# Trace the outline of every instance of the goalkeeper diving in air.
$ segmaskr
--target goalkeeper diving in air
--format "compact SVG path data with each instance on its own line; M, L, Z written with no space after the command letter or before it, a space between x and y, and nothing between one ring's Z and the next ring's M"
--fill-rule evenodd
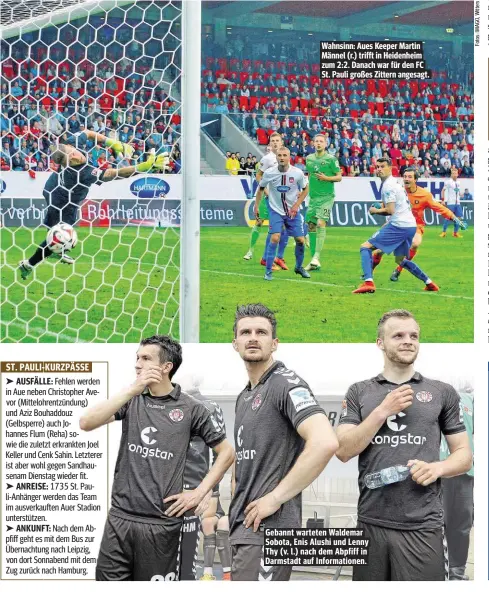
M164 172L170 160L166 152L157 156L154 149L150 151L146 161L134 166L105 169L98 168L89 164L87 155L84 150L79 148L86 144L87 140L92 140L112 149L117 156L121 154L127 158L131 158L134 152L134 147L90 130L72 136L70 140L60 142L54 148L51 159L59 168L58 172L53 172L49 177L44 187L43 194L47 204L47 210L43 223L46 227L50 228L62 222L73 226L78 221L80 209L89 192L91 184L97 185L114 180L127 178L136 174L154 172ZM25 280L32 272L34 267L44 259L52 255L59 257L62 262L70 265L74 263L74 259L65 252L55 254L48 248L46 239L37 248L30 258L20 262L18 268L22 279Z

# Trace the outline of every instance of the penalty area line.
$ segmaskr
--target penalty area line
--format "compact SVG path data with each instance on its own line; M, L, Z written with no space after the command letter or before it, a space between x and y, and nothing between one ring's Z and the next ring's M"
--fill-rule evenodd
M283 282L291 282L306 285L306 284L327 287L351 290L351 286L342 285L311 280L279 277L275 274L274 281ZM222 271L214 270L202 269L199 271L219 275L224 275L256 279L264 279L259 276L248 274ZM385 288L377 288L376 292L385 292L398 293L408 295L427 295L431 293L423 290L420 291L404 290ZM457 295L445 294L438 292L437 297L453 299L460 299L473 301L473 297ZM276 272L279 274L283 272Z

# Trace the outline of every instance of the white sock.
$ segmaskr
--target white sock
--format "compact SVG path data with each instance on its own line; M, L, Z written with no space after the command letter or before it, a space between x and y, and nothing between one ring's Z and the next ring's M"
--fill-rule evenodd
M204 575L213 575L213 568L211 567L204 567Z

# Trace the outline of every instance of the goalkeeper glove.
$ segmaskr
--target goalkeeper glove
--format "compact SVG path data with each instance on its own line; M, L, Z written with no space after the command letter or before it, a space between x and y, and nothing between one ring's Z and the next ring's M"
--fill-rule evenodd
M454 216L453 221L461 227L463 231L467 230L468 226L468 225L465 221Z
M149 172L153 167L155 163L156 158L155 153L155 149L151 149L149 153L149 155L146 161L137 165L136 166L135 168L136 172L140 173L144 173Z
M113 139L107 138L105 142L105 145L113 150L116 156L118 156L121 154L126 158L131 158L134 152L134 148L129 144L123 143L117 140Z
M169 164L170 160L168 154L168 152L164 152L156 157L155 164L154 162L153 168L154 170L163 172L164 173L165 171L170 169Z

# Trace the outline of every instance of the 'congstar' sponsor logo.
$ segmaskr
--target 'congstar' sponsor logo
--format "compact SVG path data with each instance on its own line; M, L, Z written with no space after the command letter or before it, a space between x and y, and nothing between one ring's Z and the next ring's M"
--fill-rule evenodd
M423 445L427 439L425 436L414 435L408 432L402 435L378 434L372 439L371 444L386 444L393 448L403 444L412 445ZM400 432L407 428L406 424L402 423L402 419L406 417L405 412L400 412L396 415L389 416L386 422L389 429L394 432Z
M130 186L130 190L132 194L139 198L144 198L148 199L166 197L170 190L169 184L163 179L156 177L141 177L132 182Z
M157 442L157 440L151 436L159 431L155 428L150 426L143 429L140 434L141 440L148 446L145 446L128 443L128 447L129 451L139 454L144 458L152 457L164 460L169 460L174 456L173 453L159 449L158 447L154 448L149 448L149 446L154 446Z
M168 460L174 457L173 453L156 448L151 449L146 446L139 445L128 443L128 448L130 452L134 452L140 455L144 458L152 457L164 460Z

